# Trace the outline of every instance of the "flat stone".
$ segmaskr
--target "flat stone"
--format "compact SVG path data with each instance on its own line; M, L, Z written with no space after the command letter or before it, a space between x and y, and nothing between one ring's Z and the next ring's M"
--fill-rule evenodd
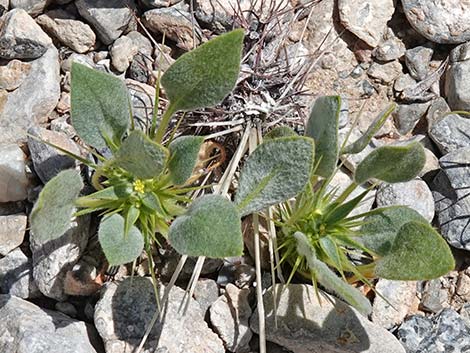
M50 36L57 39L62 44L68 47L78 53L84 53L90 50L95 44L96 40L96 36L90 26L80 21L65 15L57 16L58 12L49 12L38 17L36 21Z
M470 118L454 114L446 115L429 127L429 135L436 144L442 154L445 154L456 151L462 148L470 147L470 134L468 133L470 130Z
M31 69L31 64L14 59L8 62L6 65L0 66L0 89L4 89L8 91L14 90L20 86L24 81L29 74Z
M377 60L385 62L392 61L401 58L405 54L406 48L403 42L397 37L392 38L388 39L382 43L381 43L373 50L372 54Z
M0 89L0 130L2 133L0 136L0 144L5 143L13 143L24 142L26 138L26 131L30 127L46 121L48 116L54 109L60 97L60 72L58 52L56 48L51 46L40 58L30 62L31 66L30 74L26 78L20 87L6 95L3 103Z
M461 61L465 61L470 60L470 41L469 41L458 46L451 50L449 58L450 58L450 62L453 63Z
M317 294L313 286L301 284L291 284L283 288L279 284L277 290L277 330L275 324L273 302L273 291L271 287L263 297L266 314L266 336L268 340L278 344L295 353L323 353L327 352L344 353L405 353L405 350L398 341L391 333L370 321L344 302L320 292L321 304L318 300ZM259 331L257 310L251 318L251 327L257 334Z
M191 50L200 44L201 40L201 31L196 21L191 21L191 15L182 9L178 5L172 7L149 10L143 14L142 20L149 30L159 33L165 33L166 37L176 42L177 46L185 50ZM194 39L193 36L193 27L196 34Z
M104 342L107 353L124 353L130 352L138 346L152 317L157 309L153 286L150 277L134 277L133 279L127 278L120 282L111 282L107 283L95 308L94 321L96 327ZM185 296L185 292L177 287L173 287L170 292L163 323L157 321L152 330L142 353L158 352L173 353L189 352L196 353L226 353L222 342L208 326L204 319L202 311L199 305L195 300L191 299L185 315L180 310L180 304ZM162 285L158 285L158 292L161 297L165 289Z
M404 324L399 328L397 333L400 340L409 353L431 353L468 352L470 348L470 332L464 321L457 312L452 309L448 308L443 310L437 315L430 319L420 316L413 316L406 320Z
M32 253L33 265L33 273L34 279L41 293L48 297L61 301L65 300L67 296L64 291L64 283L67 272L72 269L83 253L87 244L89 235L90 218L85 216L71 222L69 229L61 236L56 239L50 241L42 242L35 237L32 232L30 236L30 245Z
M424 46L419 46L414 48L406 50L405 57L405 63L409 71L411 76L415 79L419 81L423 80L428 74L429 70L429 65L431 61L434 51L432 48Z
M62 170L74 168L76 164L76 160L55 148L48 145L41 141L46 141L64 149L76 155L80 156L80 151L77 145L64 134L39 127L35 127L28 129L28 133L36 138L29 136L28 139L28 145L33 163L35 172L44 184L45 184Z
M15 9L10 11L6 14L0 27L0 58L9 59L35 59L41 57L48 49L52 45L52 41L49 37L26 11L19 9Z
M425 116L430 105L429 101L424 103L400 104L397 109L393 114L398 130L400 134L404 135L412 131L421 119Z
M27 197L27 191L30 183L25 170L26 166L25 159L26 157L22 150L15 144L4 145L0 144L0 203L25 200Z
M80 14L96 31L96 33L105 46L113 43L116 39L120 37L127 27L133 16L132 12L135 5L133 0L76 0L75 4Z
M449 298L448 291L444 288L442 284L441 279L437 278L426 282L424 285L421 295L421 300L418 308L427 312L436 313L440 312L442 309L449 306Z
M397 281L382 279L379 280L375 286L375 290L381 295L376 295L373 305L373 309L371 318L373 322L384 328L389 330L401 324L403 320L409 313L413 305L417 293L415 281ZM382 296L386 299L384 300L381 296Z
M111 61L114 68L119 72L125 72L129 66L132 61L134 57L138 52L139 48L134 43L130 37L126 36L122 36L115 41L112 46L110 51Z
M21 9L25 10L28 14L34 17L42 13L47 5L47 4L51 2L50 0L10 0L10 8L13 9Z
M470 169L467 164L470 159L470 147L466 147L450 153L444 156L440 160L440 164L443 172L438 174L434 180L435 190L433 193L436 205L436 211L441 233L452 246L459 248L470 250L470 234L469 230L470 210L470 197L468 197L468 180L470 180Z
M0 254L4 256L14 249L21 245L23 241L26 229L27 221L27 216L23 214L19 214L13 215L0 216Z
M448 68L445 77L445 94L450 107L453 110L463 110L467 111L470 110L470 82L466 79L470 74L470 60L469 60L452 63Z
M412 27L419 33L426 38L434 42L442 44L456 44L465 42L470 40L470 3L458 0L449 0L445 1L437 0L402 0L403 9L408 20Z
M248 299L250 293L250 289L240 289L232 284L227 284L225 294L221 296L213 303L210 309L210 320L215 330L224 342L225 348L231 352L246 352L250 341L252 337L252 333L249 326L249 321L252 311Z
M49 310L40 308L34 304L13 296L7 295L0 295L0 317L2 317L0 324L0 351L4 352L27 353L96 353L101 352L100 345L95 329L90 325L84 322L75 320L63 314Z
M207 278L202 278L198 280L195 288L194 295L195 300L199 303L204 314L206 314L209 308L219 297L219 289L217 284L215 280Z
M377 207L383 207L397 205L407 206L413 209L422 215L427 220L431 222L434 217L434 200L431 191L425 182L419 179L410 180L412 181L390 184L384 183L379 186L376 197Z
M388 0L383 1L375 0L371 0L360 2L349 0L338 0L338 7L340 20L344 27L372 47L376 47L381 42L387 29L386 24L391 18L395 10L394 0Z
M380 64L375 62L370 66L367 72L368 75L375 80L384 84L387 84L392 82L402 74L402 66L399 62L395 60L384 64Z
M32 272L32 261L19 249L15 249L0 260L0 293L7 294L24 299L37 297L40 294L37 287L34 282Z

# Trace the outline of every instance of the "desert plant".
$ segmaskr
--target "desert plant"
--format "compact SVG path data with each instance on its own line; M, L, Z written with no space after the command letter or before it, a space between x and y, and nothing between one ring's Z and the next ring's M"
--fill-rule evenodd
M420 214L408 207L398 206L375 209L361 214L350 215L373 188L380 182L394 183L407 181L415 178L424 166L425 156L423 147L417 142L377 147L357 165L351 185L338 195L337 189L330 185L334 174L338 171L340 156L362 152L393 110L393 106L378 117L362 137L353 143L341 146L338 141L338 124L341 102L340 96L318 97L313 106L306 128L305 135L315 141L315 156L313 164L308 164L307 175L297 174L287 180L276 179L273 175L286 158L289 164L298 169L304 156L296 150L291 156L286 151L271 157L261 152L265 147L287 139L296 139L296 133L286 127L276 128L265 137L265 142L257 148L240 174L239 196L257 189L252 180L262 180L261 184L272 182L290 185L297 182L304 185L301 192L292 199L280 204L273 216L279 231L278 238L281 261L289 263L292 269L289 281L296 272L337 294L364 313L370 313L370 303L357 289L346 282L360 280L370 285L370 278L378 277L399 280L423 280L439 277L454 268L454 260L448 245L442 237ZM264 199L287 198L287 194L280 195L279 189L266 187ZM355 197L350 196L358 186L364 183L371 183L366 190ZM251 197L252 201L249 206L242 206L246 213L261 209L256 206L256 197ZM253 173L250 162L256 163L257 173ZM260 171L259 166L267 163L271 165Z
M185 185L193 173L199 150L204 138L199 136L183 136L163 142L171 117L177 112L212 106L222 101L233 88L238 77L244 36L243 30L236 30L216 38L181 56L162 76L160 82L169 100L168 107L157 124L157 108L147 128L138 129L134 123L127 90L122 80L109 74L102 73L77 63L72 63L71 78L71 121L79 137L93 149L89 149L96 159L96 163L63 150L67 154L79 160L93 171L92 184L97 191L87 195L80 195L84 184L78 170L63 170L45 185L31 213L31 235L47 241L61 236L69 225L71 217L97 212L102 216L98 232L99 241L110 265L119 265L134 261L145 248L148 252L158 240L157 233L165 237L170 236L176 247L184 253L220 257L241 255L243 248L241 233L240 218L234 205L222 195L204 195L191 204L188 195L194 188ZM99 152L108 149L112 153L110 158L103 157ZM159 83L156 100L158 105Z

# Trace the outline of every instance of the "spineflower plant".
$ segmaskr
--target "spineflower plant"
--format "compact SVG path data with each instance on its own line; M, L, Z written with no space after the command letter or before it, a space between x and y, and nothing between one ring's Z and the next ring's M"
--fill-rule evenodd
M89 146L96 163L54 146L63 152L87 165L93 173L91 183L95 190L90 194L83 195L84 183L79 172L74 169L62 171L45 185L31 213L31 236L47 241L60 237L68 228L73 217L80 218L91 213L96 213L101 217L98 233L98 239L110 266L125 264L134 261L145 250L150 253L153 244L158 244L159 234L184 250L187 242L191 244L191 250L199 255L215 257L235 256L242 254L243 246L239 214L236 208L227 198L220 195L205 195L192 202L188 194L196 188L186 185L192 175L204 137L198 136L182 136L164 141L170 120L176 112L208 107L220 103L233 88L238 77L244 38L243 30L235 30L218 37L183 55L163 74L156 88L156 106L158 102L160 83L170 103L162 116L158 117L155 107L152 121L144 128L138 128L134 121L128 93L123 81L112 75L100 72L77 63L72 63L71 76L71 122L81 140ZM103 157L105 150L110 151L110 157Z
M339 96L318 97L314 104L306 127L305 138L314 140L315 152L311 151L304 187L294 198L280 204L274 213L274 221L280 231L277 235L281 261L289 264L292 270L288 282L296 272L312 281L316 288L318 284L335 293L366 315L371 311L369 300L362 295L360 291L348 283L359 280L371 286L370 279L379 277L394 280L428 280L442 276L454 268L454 259L449 247L440 234L417 211L405 206L395 206L375 209L362 213L354 212L373 188L382 182L393 183L409 181L418 175L425 163L424 149L418 141L377 147L357 165L351 184L340 193L331 183L341 164L339 159L363 151L373 136L377 132L394 109L394 105L377 117L363 136L351 144L347 144L347 137L340 147L338 125L341 101ZM261 146L295 136L295 132L286 127L279 127L270 132ZM291 163L306 163L301 156L293 155ZM356 192L357 187L368 184L364 192ZM250 158L255 158L257 149ZM242 173L241 182L246 177Z

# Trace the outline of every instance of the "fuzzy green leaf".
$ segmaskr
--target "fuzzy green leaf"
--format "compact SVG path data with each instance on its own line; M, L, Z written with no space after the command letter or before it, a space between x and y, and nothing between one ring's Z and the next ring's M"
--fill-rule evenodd
M215 38L195 49L182 55L164 74L161 79L161 83L175 110L191 110L215 105L222 101L234 88L239 73L244 33L241 28Z
M280 127L276 127L264 136L264 141L281 137L298 136L298 134L288 126L278 126Z
M365 149L374 136L380 129L384 124L388 118L393 112L396 108L396 104L392 104L375 119L364 134L357 140L344 148L341 152L343 154L355 154L359 153Z
M123 217L118 214L111 215L113 216L103 218L101 221L98 233L98 238L101 246L110 266L114 266L124 264L131 262L141 255L144 245L144 240L142 235L136 226L130 226L127 236L125 233L125 221Z
M410 221L402 226L399 230L396 236L388 254L384 257L378 260L375 273L378 277L394 280L430 280L444 275L455 268L455 262L449 247L441 235L437 232L428 224L414 221Z
M58 238L69 228L71 219L75 208L74 203L83 187L83 183L80 175L76 170L70 169L61 172L54 177L45 185L40 194L31 213L30 219L31 225L31 229L33 236L44 242Z
M314 141L307 137L284 137L266 141L262 144L250 155L241 171L238 190L234 200L243 216L263 209L269 206L279 203L297 195L309 181L314 159Z
M175 219L170 228L168 236L171 245L181 254L192 256L204 256L214 258L219 258L235 256L240 256L243 251L243 241L241 231L241 223L240 216L235 206L227 199L219 195L207 195L199 198L191 204L186 214Z
M297 253L301 256L305 257L310 269L313 273L315 279L327 289L337 294L341 298L365 315L368 315L372 309L370 303L367 298L363 296L359 290L353 287L339 277L324 263L316 258L315 253L308 241L307 237L302 232L296 232L294 236L297 242Z
M128 93L123 81L114 76L91 69L83 65L73 62L71 72L71 114L72 124L81 138L88 144L96 148L104 148L107 146L106 139L113 141L118 146L121 140L128 127L131 115L129 106Z
M426 160L424 149L419 142L413 142L403 146L386 146L380 147L372 151L357 167L355 174L355 179L356 183L360 184L365 182L369 179L374 178L390 183L394 183L408 181L416 177L422 169Z
M137 130L133 130L123 142L116 154L114 162L115 164L129 172L135 177L141 179L149 179L158 176L164 169L168 160L169 152L166 148L153 141L141 131Z
M360 228L361 239L365 247L371 250L381 256L386 256L390 251L395 241L395 238L404 224L413 221L427 224L427 220L416 211L406 206L393 206L375 210L374 214L367 216L364 220L364 225Z
M172 141L169 146L170 158L168 166L172 180L175 184L180 185L185 183L191 176L197 160L199 151L204 139L202 136L181 136Z
M316 152L315 159L315 165L318 164L315 174L327 178L332 175L336 167L339 155L338 140L338 131L339 117L341 105L341 98L338 96L324 96L316 99L311 111L306 128L306 135L314 139Z

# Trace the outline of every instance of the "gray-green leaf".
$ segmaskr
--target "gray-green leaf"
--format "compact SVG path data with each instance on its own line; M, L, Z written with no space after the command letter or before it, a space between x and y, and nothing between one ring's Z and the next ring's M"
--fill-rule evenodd
M168 237L171 244L178 253L193 256L203 256L215 258L219 258L235 256L240 256L243 251L243 241L241 231L241 223L240 216L235 206L227 199L219 195L207 195L199 198L191 204L186 214L182 215L175 219L170 227Z
M164 74L161 79L161 83L175 110L191 110L215 105L222 101L234 88L239 72L244 34L244 30L238 29L215 38L188 53L183 54Z
M355 174L355 179L356 183L361 184L372 178L376 178L389 183L394 183L407 181L416 177L423 168L425 161L425 153L423 148L419 142L413 142L403 146L386 146L380 147L372 151L357 167Z
M343 154L355 154L359 153L365 149L371 140L384 124L388 118L393 112L396 108L396 104L392 104L375 119L371 124L365 133L357 140L344 148L341 152Z
M329 290L334 292L341 298L353 306L359 311L365 315L368 315L371 311L371 305L367 298L363 296L359 290L353 287L339 277L324 263L316 258L314 251L310 245L306 236L300 232L296 232L294 236L297 242L297 251L299 255L305 257L309 267L313 272L317 281Z
M307 137L283 137L266 141L262 144L250 155L241 171L238 190L234 201L238 206L242 215L246 215L279 203L297 195L309 181L314 160L315 150L314 141Z
M98 233L98 238L101 246L110 266L115 266L131 262L141 255L144 247L144 238L136 226L130 226L127 235L125 235L125 221L123 217L118 214L111 215L113 216L103 218L101 221Z
M428 224L414 221L411 221L404 224L399 230L387 255L377 261L377 265L375 270L375 274L380 277L393 280L428 280L440 277L454 269L455 265L454 259L449 247L441 235L437 232Z
M364 224L361 228L360 233L362 242L366 248L381 256L386 256L390 251L395 241L395 238L403 225L411 221L419 222L427 224L427 220L416 211L406 206L394 206L380 209L376 209L372 215L368 216L364 219Z
M172 141L169 146L170 155L170 159L168 163L168 166L172 180L176 185L184 184L191 176L196 163L199 151L204 139L202 136L181 136Z
M114 76L97 71L77 63L73 63L71 71L71 114L72 124L81 138L88 144L96 148L104 148L107 146L106 139L113 141L118 146L121 139L128 127L130 119L130 110L127 90L122 80Z
M133 130L123 142L116 154L114 164L126 170L137 178L144 179L149 179L158 176L164 169L168 160L169 152L165 147L153 141L140 130Z
M287 126L278 126L280 127L276 127L264 136L264 141L281 137L298 136L298 135L294 130Z
M59 237L69 228L72 215L75 209L74 202L77 198L83 186L83 183L79 173L76 170L71 169L60 172L45 185L40 194L31 213L30 221L32 234L43 242L55 239Z
M341 104L341 98L338 96L322 96L317 98L312 108L306 129L306 135L314 139L316 151L315 160L315 165L319 164L314 174L327 178L332 175L336 167L339 155L338 140L338 127Z

